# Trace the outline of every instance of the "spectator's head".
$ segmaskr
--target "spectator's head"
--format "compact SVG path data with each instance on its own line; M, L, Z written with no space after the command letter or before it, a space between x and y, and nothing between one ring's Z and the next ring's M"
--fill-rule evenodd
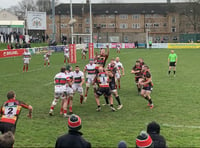
M120 141L118 145L118 148L127 148L127 145L125 141Z
M13 99L17 96L16 95L14 91L9 91L7 94L7 96L8 100Z
M14 141L14 137L13 133L9 131L10 132L5 133L1 135L0 136L0 148L7 148L10 147L8 148L13 147Z
M147 133L150 133L148 134L152 133L159 134L160 132L160 125L154 121L150 123L149 123L147 127Z
M80 130L82 126L81 123L81 119L78 115L72 114L68 119L68 126L70 130L76 130L76 131Z
M153 142L149 134L144 131L143 131L137 136L136 141L136 148L153 148Z

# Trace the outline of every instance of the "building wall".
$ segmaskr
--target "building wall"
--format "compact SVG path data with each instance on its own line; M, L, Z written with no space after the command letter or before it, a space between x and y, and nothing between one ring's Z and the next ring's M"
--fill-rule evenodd
M192 31L192 25L187 22L184 16L177 14L179 13L157 14L155 12L150 14L114 14L93 15L92 19L93 23L93 36L101 36L100 42L108 42L109 36L117 36L120 38L120 42L135 42L133 41L145 42L146 38L146 32L148 32L150 38L154 42L179 42L179 33L183 33ZM60 35L66 35L69 42L71 37L70 38L71 31L70 27L67 23L71 20L69 15L56 15L55 21L56 23L56 40L60 42ZM90 29L89 22L89 14L83 14L83 16L73 16L77 21L74 27L74 33L85 34L89 34ZM46 33L50 35L52 32L51 25L52 27L52 21L48 15L47 17L47 24L48 24ZM88 37L82 35L82 39ZM79 39L79 36L74 37ZM60 29L60 23L62 27ZM79 40L75 39L75 42ZM96 40L94 38L94 43ZM96 27L100 26L100 28ZM184 26L183 24L184 21Z

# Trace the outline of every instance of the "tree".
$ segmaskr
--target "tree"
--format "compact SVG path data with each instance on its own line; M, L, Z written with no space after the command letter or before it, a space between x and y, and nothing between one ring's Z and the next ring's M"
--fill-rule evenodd
M185 10L185 14L192 25L194 30L194 32L200 31L200 0L190 0L188 6L185 8L184 12Z
M51 9L51 0L37 0L36 4L38 9L37 10L42 12L46 12Z

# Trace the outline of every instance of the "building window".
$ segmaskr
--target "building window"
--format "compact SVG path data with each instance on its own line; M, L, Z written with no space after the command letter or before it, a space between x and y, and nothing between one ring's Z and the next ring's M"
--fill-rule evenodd
M147 28L153 27L153 24L151 23L146 23L145 26Z
M174 35L173 40L177 41L175 40L178 40L177 36L175 36Z
M108 18L114 19L115 17L115 15L109 15Z
M52 19L52 15L49 15L49 19L51 20Z
M66 19L67 17L67 15L61 15L61 18Z
M79 24L79 27L82 28L82 24Z
M140 15L138 14L134 14L136 15L132 15L132 19L135 19L133 20L138 19L140 18Z
M128 28L128 24L123 24L125 23L121 24L120 25L120 29L127 29Z
M101 28L106 28L106 24L101 24Z
M154 23L153 26L155 27L159 27L159 23Z
M135 29L139 29L140 28L140 24L136 23L134 23L133 25L132 23L132 28Z
M145 14L145 18L152 18L152 14Z
M96 28L97 26L97 24L93 24L93 28Z
M115 24L113 23L109 24L108 23L108 28L115 28Z
M177 27L173 26L172 25L171 32L176 32L176 28Z
M107 17L104 15L100 15L101 20L102 19L105 19Z
M66 28L67 26L67 24L61 24L61 28Z
M164 23L163 26L166 27L167 25L167 23Z
M88 18L86 18L85 21L86 24L89 24L90 23L90 19Z
M172 18L172 23L176 23L176 17L174 15Z
M85 33L89 33L90 32L90 28L88 27L85 28Z
M128 19L128 15L119 15L119 18L122 19Z

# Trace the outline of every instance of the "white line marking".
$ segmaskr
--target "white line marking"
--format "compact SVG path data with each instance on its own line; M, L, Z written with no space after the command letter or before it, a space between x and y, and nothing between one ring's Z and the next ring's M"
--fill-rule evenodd
M163 126L168 127L181 128L185 128L196 129L200 129L200 126L194 126L190 125L192 126L184 125L178 125L170 124L164 123L166 124L160 124Z
M51 82L44 84L44 86L47 86L53 84L55 82Z

